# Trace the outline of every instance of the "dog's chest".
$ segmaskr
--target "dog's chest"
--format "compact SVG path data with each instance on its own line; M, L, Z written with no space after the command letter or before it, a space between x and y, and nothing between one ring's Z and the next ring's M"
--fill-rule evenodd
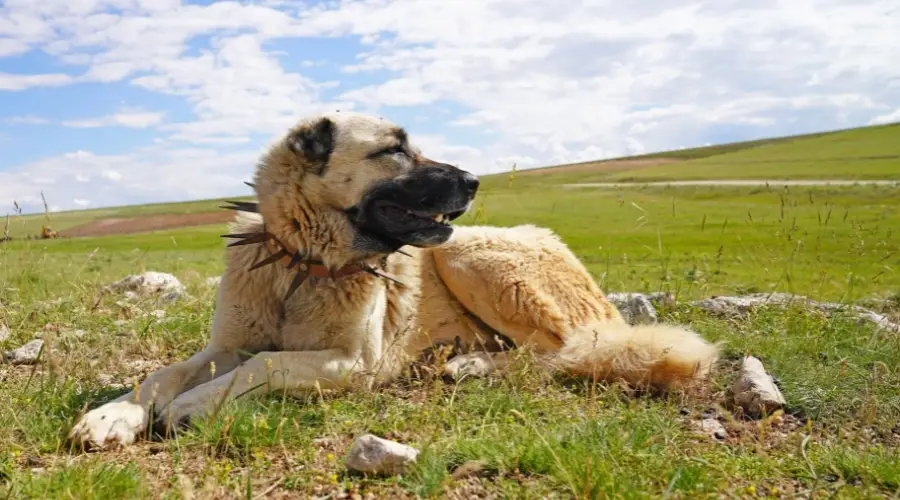
M380 351L380 343L388 308L387 293L382 283L352 283L320 284L303 288L283 305L283 314L274 339L277 350L292 351L330 349L335 348L351 351L374 348Z

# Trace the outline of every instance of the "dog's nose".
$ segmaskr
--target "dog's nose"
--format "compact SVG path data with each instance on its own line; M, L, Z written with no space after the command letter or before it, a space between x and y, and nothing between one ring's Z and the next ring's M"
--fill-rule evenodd
M470 194L474 195L478 188L480 183L478 177L467 172L464 175L464 182Z

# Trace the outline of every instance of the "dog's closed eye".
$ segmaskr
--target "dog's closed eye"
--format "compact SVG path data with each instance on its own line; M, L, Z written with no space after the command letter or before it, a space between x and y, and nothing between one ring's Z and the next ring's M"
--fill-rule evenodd
M372 159L383 156L397 154L401 154L409 156L405 149L404 149L403 145L398 144L393 146L387 147L368 154L368 158Z

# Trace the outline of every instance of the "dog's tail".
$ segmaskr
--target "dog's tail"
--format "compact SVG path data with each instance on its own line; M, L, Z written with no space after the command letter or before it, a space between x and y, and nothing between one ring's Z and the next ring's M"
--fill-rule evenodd
M696 333L684 327L668 324L631 325L616 321L591 324L578 327L568 335L563 346L550 358L554 367L571 375L589 377L595 380L624 381L633 386L644 387L650 386L665 389L683 387L706 376L718 357L718 345L709 343Z

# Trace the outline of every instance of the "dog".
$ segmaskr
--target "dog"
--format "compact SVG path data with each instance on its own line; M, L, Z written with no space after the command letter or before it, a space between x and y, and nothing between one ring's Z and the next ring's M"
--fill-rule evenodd
M669 389L705 378L718 357L718 347L685 327L664 324L630 326L597 286L581 262L552 230L531 225L510 227L456 226L450 224L469 210L479 188L479 177L456 167L427 158L411 143L404 128L388 120L359 113L337 112L304 117L261 156L251 183L258 202L230 202L237 212L226 239L226 269L219 284L208 346L189 358L151 373L135 390L81 415L68 434L71 443L96 448L131 444L151 427L169 431L214 411L230 399L273 392L299 393L330 388L370 389L397 379L413 359L436 346L451 345L461 350L442 367L449 376L482 376L507 366L514 347L530 346L547 361L546 367L573 375Z

